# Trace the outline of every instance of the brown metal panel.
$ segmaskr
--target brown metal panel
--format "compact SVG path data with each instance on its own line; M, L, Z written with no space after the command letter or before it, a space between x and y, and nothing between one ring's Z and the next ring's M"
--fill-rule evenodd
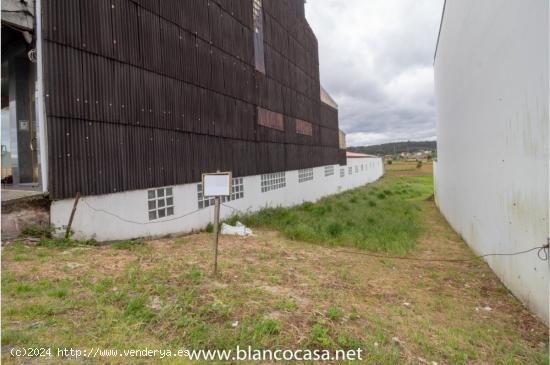
M46 109L51 127L48 131L51 148L49 155L51 190L53 198L71 197L78 189L84 194L97 194L198 181L201 172L218 168L229 169L241 176L334 163L342 157L337 147L338 112L319 102L319 90L317 41L301 14L300 4L293 1L264 0L263 48L255 49L264 56L266 74L255 71L252 0L233 1L227 0L100 0L93 2L49 0L44 7ZM256 111L258 106L269 110L268 124L281 117L285 132L260 126L258 122L263 114ZM296 117L311 127L311 135L296 135Z
M80 7L81 0L49 0L44 3L43 26L44 38L48 40L70 45L77 47L81 47L81 20Z

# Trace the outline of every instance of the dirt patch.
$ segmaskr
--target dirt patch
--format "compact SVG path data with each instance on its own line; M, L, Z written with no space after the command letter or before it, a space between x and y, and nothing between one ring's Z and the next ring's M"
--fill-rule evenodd
M25 250L34 251L34 254L43 252L48 254L49 260L6 260L2 262L2 271L11 273L18 277L25 277L31 272L35 272L34 278L38 280L43 279L52 279L59 280L71 276L79 276L88 272L92 272L92 277L102 277L109 276L120 273L129 263L136 261L138 257L130 252L123 250L114 250L109 247L77 247L64 250L58 249L49 249L37 247L26 247Z
M11 207L7 209L2 208L1 221L1 229L2 241L5 242L19 237L22 231L27 228L36 227L49 227L50 221L49 209L47 207L40 205L28 205L26 204L17 209Z
M385 165L385 170L386 174L391 175L411 176L432 175L433 173L433 163L422 163L422 167L418 168L416 163L410 163L394 163L390 165L388 164Z

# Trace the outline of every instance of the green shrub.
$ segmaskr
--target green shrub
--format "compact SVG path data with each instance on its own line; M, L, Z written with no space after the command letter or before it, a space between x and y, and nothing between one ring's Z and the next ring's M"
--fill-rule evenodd
M56 229L54 227L50 226L32 226L26 228L22 230L21 235L21 236L25 237L42 238L52 238L54 233Z
M334 223L329 224L327 228L327 231L331 237L337 237L341 235L343 231L344 230L342 225L341 224L337 222L332 222Z
M214 228L212 223L208 223L205 230L209 233L213 233L213 230ZM235 223L233 222L229 222L227 223L232 224L234 225ZM236 222L236 220L234 221Z

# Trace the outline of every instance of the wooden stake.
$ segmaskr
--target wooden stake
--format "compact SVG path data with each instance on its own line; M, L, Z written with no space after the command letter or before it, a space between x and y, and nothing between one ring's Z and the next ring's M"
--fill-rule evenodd
M77 207L80 197L80 192L77 192L75 199L74 205L73 206L68 224L66 229L65 238L67 239L69 238L74 217Z
M213 251L214 255L213 264L213 274L216 275L217 273L217 264L218 250L219 228L220 205L220 197L216 195L215 199L214 220L214 226L213 228L214 232Z

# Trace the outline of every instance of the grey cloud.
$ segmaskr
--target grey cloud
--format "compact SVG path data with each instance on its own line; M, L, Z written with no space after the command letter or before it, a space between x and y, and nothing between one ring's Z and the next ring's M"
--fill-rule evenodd
M309 0L306 5L306 16L317 36L319 43L321 82L338 103L341 127L348 135L348 145L381 143L398 140L435 139L435 116L432 63L443 0Z

